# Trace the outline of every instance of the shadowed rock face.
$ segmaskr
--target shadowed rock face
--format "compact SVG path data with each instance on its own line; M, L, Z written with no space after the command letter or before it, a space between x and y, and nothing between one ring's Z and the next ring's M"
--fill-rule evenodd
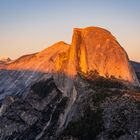
M140 72L140 63L139 62L131 61L130 61L133 66L135 70L135 72Z
M45 81L39 81L33 84L30 89L28 95L24 98L19 98L10 96L6 98L2 105L1 109L0 120L0 139L3 140L68 140L109 140L127 140L125 139L134 140L138 140L140 137L140 94L136 91L123 89L119 84L116 88L116 84L111 81L109 83L110 86L107 88L102 81L98 81L99 83L82 78L78 76L75 80L74 84L77 94L74 101L70 107L71 98L73 97L64 96L64 93L60 91L55 82L53 78L50 78Z
M132 66L133 66L137 76L140 82L140 63L138 62L131 61Z

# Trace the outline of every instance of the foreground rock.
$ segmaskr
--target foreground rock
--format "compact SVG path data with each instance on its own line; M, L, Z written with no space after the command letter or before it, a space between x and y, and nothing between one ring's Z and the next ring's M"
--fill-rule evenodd
M7 140L11 139L18 140L80 140L103 140L115 140L113 139L124 140L128 139L131 140L136 140L140 139L140 93L137 91L128 90L122 83L118 83L118 81L112 80L101 79L89 80L81 77L77 77L74 84L76 89L77 95L73 104L69 107L70 97L65 96L58 88L55 83L53 78L51 78L46 81L41 81L32 85L31 89L29 93L26 98L22 99L15 97L8 97L2 105L3 109L0 119L0 140Z

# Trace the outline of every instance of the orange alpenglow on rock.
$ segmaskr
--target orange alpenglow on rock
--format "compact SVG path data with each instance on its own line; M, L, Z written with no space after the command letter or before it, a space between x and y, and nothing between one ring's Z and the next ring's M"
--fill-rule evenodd
M72 75L77 73L77 71L81 71L85 73L87 73L90 71L94 71L96 70L101 76L108 77L114 76L115 78L125 80L123 81L128 81L132 83L138 84L138 81L135 73L130 63L129 64L129 59L125 51L120 45L117 41L114 36L112 36L110 32L104 29L97 27L87 27L89 28L81 29L74 29L72 44L70 48L69 63L68 74L72 74ZM70 70L71 65L73 67L72 69L72 73L70 73L71 69Z
M57 43L41 52L35 54L24 56L5 66L4 68L7 69L26 70L39 71L47 73L63 73L73 78L77 75L78 72L88 73L88 72L96 70L99 74L100 75L104 77L109 77L113 76L118 79L125 81L127 81L132 84L137 85L139 85L136 75L130 63L129 64L129 59L125 51L120 45L117 41L114 36L112 36L110 32L104 29L97 27L87 27L89 28L79 29L75 28L74 31L71 45L66 44L62 41Z

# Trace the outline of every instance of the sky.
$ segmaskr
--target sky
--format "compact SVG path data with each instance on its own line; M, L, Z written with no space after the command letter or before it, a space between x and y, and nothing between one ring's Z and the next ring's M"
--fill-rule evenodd
M0 0L0 57L9 57L13 59L16 59L24 54L28 54L40 51L57 42L62 40L68 43L71 43L73 28L77 27L82 28L90 26L96 26L104 28L108 30L116 37L118 41L128 54L128 55L131 60L140 61L140 0Z

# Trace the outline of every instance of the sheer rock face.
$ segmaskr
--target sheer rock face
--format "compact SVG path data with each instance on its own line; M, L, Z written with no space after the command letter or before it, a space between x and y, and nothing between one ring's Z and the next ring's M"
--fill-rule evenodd
M88 27L90 28L80 29L74 29L74 31L71 48L70 47L69 61L68 66L69 66L68 70L68 74L73 75L80 71L86 73L90 71L94 71L96 70L101 76L108 77L113 76L117 78L118 79L120 79L131 82L131 83L138 84L138 82L134 71L129 63L129 60L127 55L123 48L121 47L117 41L111 34L111 33L104 29L99 28L95 27Z
M130 61L132 65L134 68L135 72L136 72L140 73L140 63L139 62L131 61Z
M101 76L108 77L114 76L114 77L123 81L127 81L132 85L139 85L137 78L133 69L129 63L129 60L127 55L123 48L119 44L116 40L111 34L111 33L104 29L96 27L91 27L83 29L74 29L71 46L61 41L46 49L38 53L33 54L20 57L20 58L7 64L0 66L0 99L4 97L4 95L10 95L13 93L19 93L19 89L23 89L21 90L24 91L35 81L44 78L49 77L45 75L52 75L56 77L55 79L58 86L63 90L70 93L73 88L73 80L78 73L81 72L87 74L91 71L97 71Z

